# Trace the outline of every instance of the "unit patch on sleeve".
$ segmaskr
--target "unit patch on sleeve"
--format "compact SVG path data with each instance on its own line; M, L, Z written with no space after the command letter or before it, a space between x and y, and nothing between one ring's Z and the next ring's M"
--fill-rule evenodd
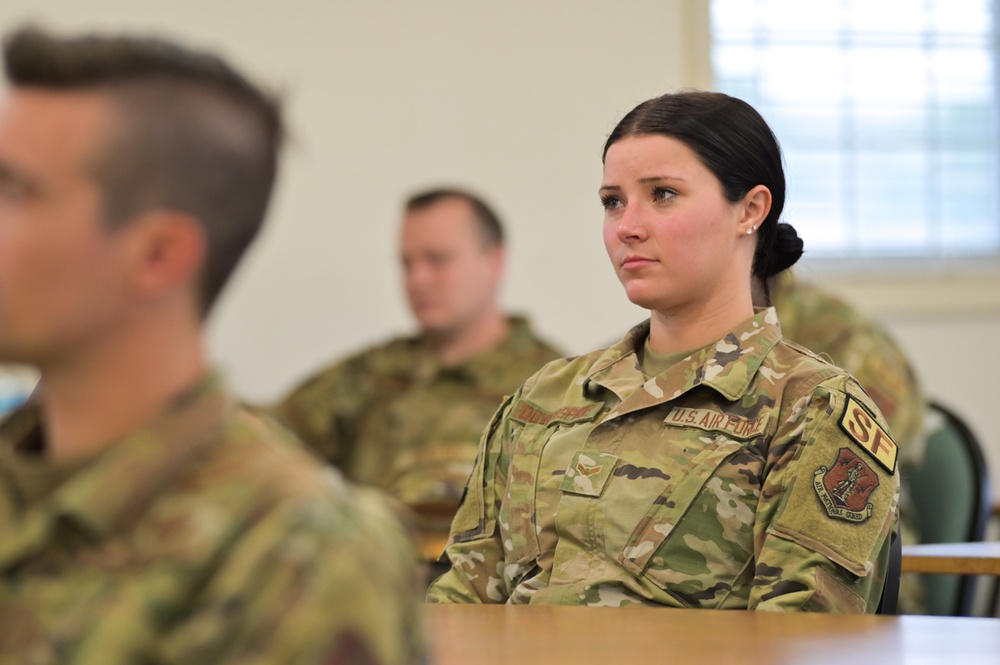
M848 396L844 412L840 420L840 426L867 454L873 458L890 473L894 473L898 451L894 442L862 405L852 397Z
M868 520L872 515L873 507L869 500L870 495L879 485L878 475L865 461L849 448L840 448L836 459L830 468L823 466L818 467L814 472L813 486L830 517L858 523Z

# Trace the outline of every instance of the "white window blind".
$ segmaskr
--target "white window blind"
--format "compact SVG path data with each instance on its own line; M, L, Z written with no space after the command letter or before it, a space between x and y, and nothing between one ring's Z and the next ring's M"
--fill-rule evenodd
M1000 218L997 125L998 93L994 27L997 0L711 0L712 56L717 89L749 101L769 121L783 147L789 189L784 218L797 227L811 257L949 257L1000 254Z

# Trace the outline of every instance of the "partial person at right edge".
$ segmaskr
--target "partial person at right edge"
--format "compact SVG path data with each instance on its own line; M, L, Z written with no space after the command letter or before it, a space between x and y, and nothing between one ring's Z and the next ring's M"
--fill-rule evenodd
M504 231L496 214L481 198L465 190L451 188L422 191L410 196L404 206L401 228L400 253L406 294L419 334L385 341L319 371L287 395L273 411L290 429L353 480L381 488L413 509L425 531L447 531L472 468L481 434L501 401L542 365L564 354L535 335L525 318L505 315L497 302L505 265Z
M896 449L879 410L851 375L783 338L775 309L753 307L753 288L761 288L767 300L767 279L797 262L803 246L792 227L779 221L786 191L778 142L761 116L745 102L719 93L689 92L665 95L640 104L619 122L605 144L602 187L605 249L630 301L650 310L650 316L611 347L546 365L505 402L486 431L465 498L454 520L446 553L452 568L430 587L427 599L436 602L617 606L639 604L675 607L857 613L875 612L883 591L898 500Z
M771 301L778 314L783 336L832 361L855 377L885 416L894 440L898 446L901 484L899 530L903 545L920 543L919 524L907 485L908 472L920 468L924 458L924 419L926 403L921 383L912 362L885 326L868 314L817 284L803 280L790 269L771 279ZM899 589L898 614L919 614L925 611L922 578L916 575L903 575Z

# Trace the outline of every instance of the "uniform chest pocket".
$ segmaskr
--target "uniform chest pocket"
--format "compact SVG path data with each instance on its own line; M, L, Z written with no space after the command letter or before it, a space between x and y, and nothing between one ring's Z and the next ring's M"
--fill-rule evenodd
M756 458L747 451L747 443L719 434L703 435L698 440L704 446L677 475L673 477L644 515L628 539L620 557L620 563L640 581L667 592L684 605L692 607L726 607L736 587L749 591L749 578L744 585L740 579L752 575L754 515L759 495L759 465ZM731 604L741 607L738 596Z
M499 514L500 524L509 559L522 565L538 559L539 554L535 510L536 485L542 451L554 429L541 425L527 424L515 436L509 468L505 494Z

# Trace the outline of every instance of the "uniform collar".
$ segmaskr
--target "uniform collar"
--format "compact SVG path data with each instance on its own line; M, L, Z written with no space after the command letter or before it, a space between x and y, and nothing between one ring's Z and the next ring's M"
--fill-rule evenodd
M607 349L589 369L586 381L614 392L623 402L658 403L678 397L697 386L704 385L713 389L730 401L737 400L745 394L771 348L782 338L775 309L770 307L757 310L756 314L732 330L724 337L647 381L640 369L637 352L649 334L650 324L648 320L632 328L621 341ZM642 403L627 406L629 411L642 407Z
M210 375L177 399L152 423L125 436L91 459L80 462L79 467L68 479L34 505L26 506L29 517L36 519L39 512L47 514L46 521L52 524L61 517L75 523L83 533L97 539L124 528L138 520L158 494L194 456L216 440L233 405L216 376ZM38 436L39 419L36 407L30 406L0 428L0 443L7 455L27 436ZM6 469L9 474L18 469Z
M499 345L484 351L458 365L446 367L441 363L431 346L422 338L418 338L419 355L414 374L422 380L429 381L443 374L454 374L467 379L473 384L489 388L509 372L511 357L519 357L533 348L534 338L527 319L517 316L508 316L509 332Z

